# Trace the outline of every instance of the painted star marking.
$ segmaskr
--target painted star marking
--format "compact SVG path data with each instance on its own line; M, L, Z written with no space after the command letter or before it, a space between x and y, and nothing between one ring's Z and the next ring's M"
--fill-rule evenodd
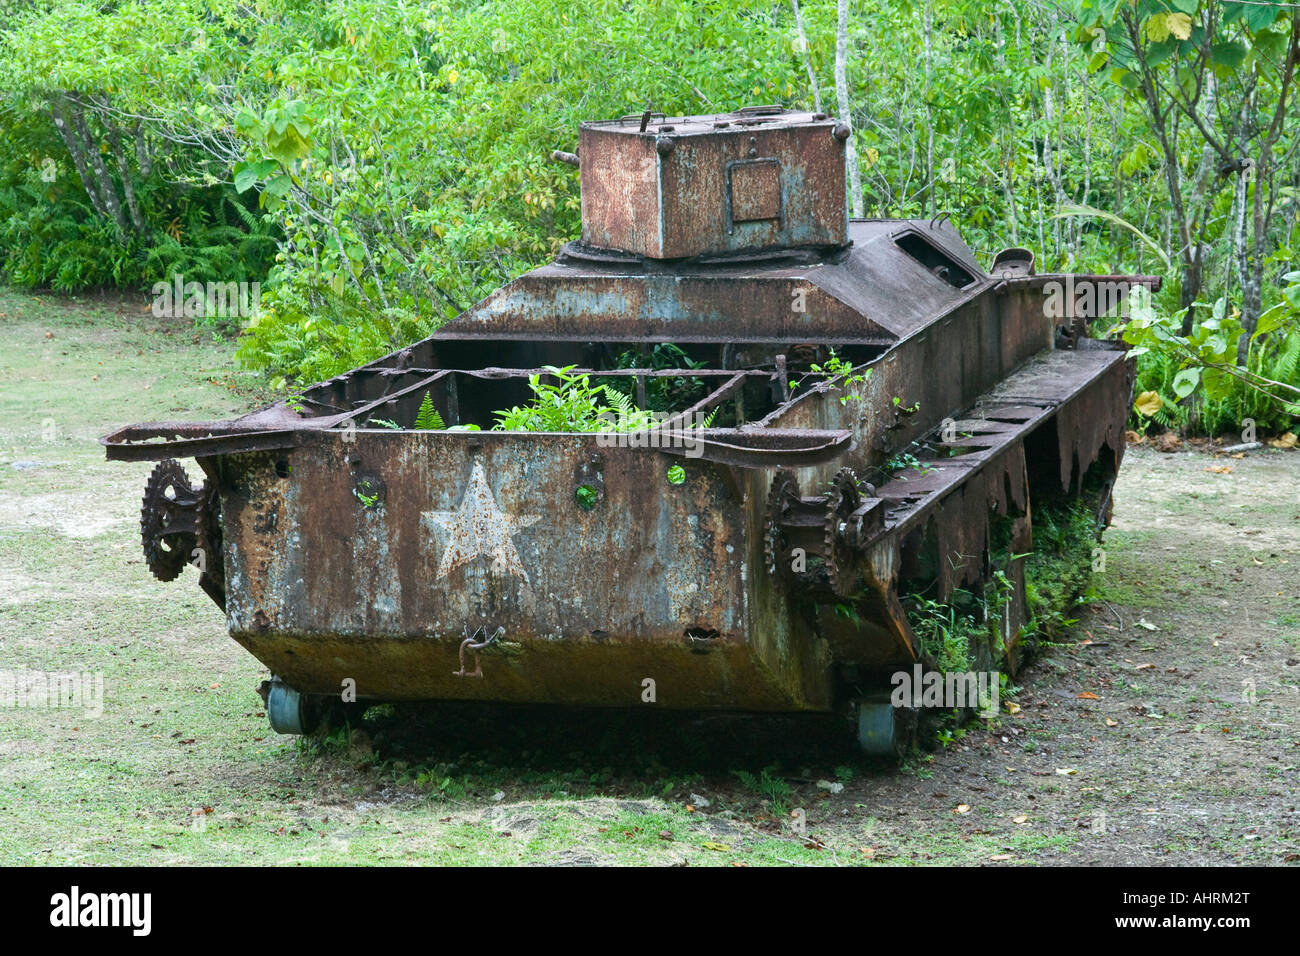
M455 511L422 511L422 519L439 531L448 534L447 544L440 561L437 573L439 581L457 568L484 554L491 558L493 572L499 574L507 573L523 578L525 583L531 583L512 540L513 535L539 521L540 515L510 515L498 509L481 462L476 461L459 505Z

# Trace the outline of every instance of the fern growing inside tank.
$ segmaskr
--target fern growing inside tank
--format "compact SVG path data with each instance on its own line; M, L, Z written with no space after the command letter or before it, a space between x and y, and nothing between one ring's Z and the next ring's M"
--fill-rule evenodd
M418 411L414 427L418 430L446 430L446 425L433 403L430 392L426 391Z

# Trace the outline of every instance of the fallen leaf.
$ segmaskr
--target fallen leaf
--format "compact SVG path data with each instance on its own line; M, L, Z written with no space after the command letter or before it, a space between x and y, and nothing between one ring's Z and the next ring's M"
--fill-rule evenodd
M1028 815L1021 815L1013 818L1013 823L1020 825L1022 825L1028 822Z
M1296 433L1288 431L1279 437L1268 442L1269 445L1273 447L1283 449L1295 447L1298 441Z
M1020 705L1011 701L1007 701L1006 706L1009 714L1014 715L1020 713L1021 709Z
M874 858L876 851L874 847L861 847L858 851L868 858Z
M1135 409L1145 417L1151 417L1162 408L1163 404L1162 400L1158 392L1152 391L1146 391L1138 395L1135 404Z
M1073 775L1077 774L1077 768L1057 768L1055 772L1059 775Z
M1136 622L1136 626L1143 628L1150 631L1156 631L1158 630L1157 626L1149 622L1143 617Z
M956 807L954 812L960 814L964 814L968 813L971 809L969 805L961 804Z
M1157 450L1164 453L1172 453L1178 451L1182 446L1182 440L1173 432L1164 432L1159 437L1157 446Z
M1153 663L1144 663L1135 666L1134 670L1140 670L1153 669L1157 666Z
M1118 722L1110 718L1105 719L1106 726L1111 727L1117 726Z
M1012 858L1011 854L995 854L990 857L990 861L1004 861L1009 860Z
M1077 695L1077 699L1096 700L1101 700L1098 696L1090 692L1082 692Z
M701 844L704 849L720 852L727 852L731 849L729 845L711 841L706 841Z
M1207 472L1221 474L1231 474L1233 471L1233 466L1227 465L1208 466L1204 470Z

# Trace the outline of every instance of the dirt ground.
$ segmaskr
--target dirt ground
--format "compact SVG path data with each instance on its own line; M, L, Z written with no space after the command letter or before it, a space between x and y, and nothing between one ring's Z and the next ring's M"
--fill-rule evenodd
M137 530L139 498L149 465L107 464L95 439L118 425L149 419L225 417L258 402L258 382L230 363L231 344L187 327L159 325L137 301L35 298L0 289L0 672L82 672L103 677L102 706L0 708L0 863L168 864L431 863L739 865L1041 864L1293 864L1300 860L1297 771L1300 758L1300 452L1268 449L1238 458L1132 448L1123 467L1101 570L1069 640L1050 649L1019 675L1012 714L968 724L945 743L894 768L864 766L827 721L428 706L373 710L361 727L314 743L272 734L254 690L265 671L225 635L223 620L189 571L174 585L156 583L142 563Z

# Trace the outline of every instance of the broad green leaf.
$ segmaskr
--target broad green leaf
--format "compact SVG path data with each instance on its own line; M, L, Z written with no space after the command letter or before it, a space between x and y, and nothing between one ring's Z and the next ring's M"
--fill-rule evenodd
M1247 47L1239 41L1232 40L1215 43L1211 49L1211 58L1214 63L1234 70L1241 66L1248 53Z
M265 187L265 192L276 198L282 198L288 194L292 185L292 180L288 175L283 173L268 180Z
M1179 398L1185 398L1195 390L1200 380L1202 371L1200 367L1182 369L1175 376L1172 383L1172 389Z
M1175 39L1168 38L1161 42L1149 44L1146 51L1145 60L1148 66L1155 66L1165 61L1170 56L1177 51L1179 44Z
M278 164L270 159L257 162L240 164L235 167L234 184L237 191L242 193L246 191L278 168Z
M1283 304L1279 303L1262 313L1257 321L1256 331L1252 334L1252 339L1271 333L1284 325L1289 315L1289 311Z
M1201 378L1201 383L1205 391L1206 397L1211 400L1220 401L1227 399L1233 393L1235 380L1232 375L1218 368L1208 367L1203 370Z
M1282 3L1250 2L1223 2L1222 7L1222 22L1226 24L1240 20L1251 33L1258 33L1272 24L1287 9Z

